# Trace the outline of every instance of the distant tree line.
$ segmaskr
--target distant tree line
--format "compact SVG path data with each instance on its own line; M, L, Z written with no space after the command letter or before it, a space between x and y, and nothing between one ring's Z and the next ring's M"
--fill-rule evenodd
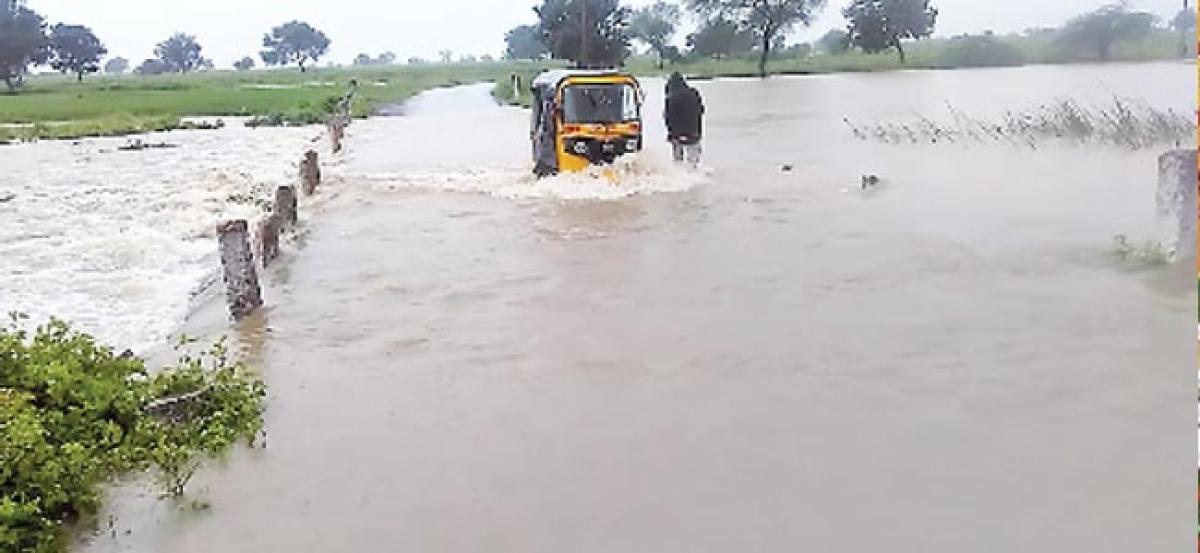
M358 54L353 61L353 65L360 66L385 65L391 65L396 63L397 55L393 52L388 51L381 54L373 58L370 54L362 53Z
M84 25L61 23L50 26L43 16L27 7L25 0L0 0L0 77L11 94L22 86L31 68L44 65L64 73L75 75L78 80L104 69L106 73L119 74L130 70L130 63L126 58L116 57L102 64L109 51L92 30ZM331 41L323 32L304 22L292 21L274 28L263 37L260 58L266 66L296 66L304 72L328 52ZM145 59L133 70L140 75L154 75L168 73L185 73L214 68L213 61L203 56L203 48L195 36L179 32L156 44L153 57ZM234 68L242 71L253 69L256 60L248 56L234 63ZM379 60L389 64L396 56L388 53Z
M786 38L795 28L808 27L827 6L827 0L698 0L662 1L634 10L616 0L543 0L533 8L536 21L507 31L505 58L530 60L549 59L569 60L579 67L613 67L622 65L633 52L633 44L641 44L654 55L659 66L685 59L744 57L756 56L760 75L765 75L770 60L782 57L805 57L815 54L838 55L854 51L896 54L902 64L908 62L908 43L930 39L936 28L939 12L930 0L850 0L840 11L848 23L844 29L832 29L812 44L787 44ZM1191 37L1196 27L1196 12L1185 8L1165 23L1151 14L1132 9L1126 2L1115 2L1073 18L1061 28L1044 31L1045 48L1052 51L1044 57L1067 61L1092 59L1102 61L1112 59L1117 48L1157 34L1178 33L1180 56L1195 48ZM1017 65L1029 57L1008 38L987 32L977 35L966 35L938 41L946 65ZM683 38L685 50L675 46L680 24L686 14L699 20L695 31Z
M47 24L44 17L30 9L20 0L0 0L0 76L10 93L15 91L22 85L31 66L47 65L61 72L75 75L81 81L85 75L99 71L101 59L107 54L107 50L93 32L85 26L61 23L51 26Z
M506 57L512 59L560 59L574 61L578 67L605 67L622 65L631 53L631 45L635 41L646 46L656 57L660 67L688 56L718 58L754 53L759 57L759 73L765 76L772 54L809 55L814 48L806 44L795 45L785 51L787 34L795 28L809 26L826 6L826 0L685 0L680 4L662 0L636 10L626 7L618 0L544 0L533 8L537 23L515 27L506 34ZM829 50L845 49L853 45L869 51L898 50L903 59L902 40L926 38L933 32L937 13L928 0L855 0L843 12L851 22L850 29L843 37L825 41ZM699 29L686 37L687 53L673 44L685 11L700 19Z

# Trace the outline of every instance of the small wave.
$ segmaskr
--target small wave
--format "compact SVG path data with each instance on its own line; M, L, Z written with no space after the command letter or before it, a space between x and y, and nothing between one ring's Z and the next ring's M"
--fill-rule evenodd
M426 170L398 173L351 176L346 180L366 182L372 191L422 190L481 194L506 199L550 199L570 201L608 201L643 195L685 192L707 181L712 172L704 168L693 170L647 156L628 156L607 167L593 167L583 172L538 179L526 167Z

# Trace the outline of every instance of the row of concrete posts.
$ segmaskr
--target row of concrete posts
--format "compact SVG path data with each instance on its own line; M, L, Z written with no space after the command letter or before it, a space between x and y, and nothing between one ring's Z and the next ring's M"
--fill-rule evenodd
M263 305L262 291L259 280L258 269L267 267L280 256L280 237L295 229L299 221L299 204L296 187L290 185L277 187L270 212L256 222L252 231L250 223L244 219L224 221L216 227L226 293L226 300L230 314L235 319L241 319L249 315ZM321 178L318 154L314 151L308 151L300 162L300 189L306 197L316 194Z

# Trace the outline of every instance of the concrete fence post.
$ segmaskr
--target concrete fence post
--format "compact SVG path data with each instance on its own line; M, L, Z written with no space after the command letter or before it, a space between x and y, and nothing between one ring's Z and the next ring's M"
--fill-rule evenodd
M224 279L226 286L226 298L230 313L234 319L241 319L252 313L263 304L261 290L250 244L248 224L245 220L233 220L221 223L216 228L219 243Z
M314 194L321 180L321 174L317 152L309 150L305 155L301 162L300 170L301 184L301 189L305 195L310 195Z
M298 222L298 200L296 194L295 188L291 186L279 186L276 191L274 205L274 212L280 219L280 223L281 229L289 229L295 226Z
M257 228L257 253L263 267L268 267L280 254L279 244L283 221L282 217L277 213L272 213L258 221Z
M332 152L336 154L342 151L343 147L342 143L344 138L344 120L338 116L333 116L328 123Z
M1159 157L1159 177L1156 201L1158 222L1164 235L1164 246L1177 258L1188 258L1196 253L1197 209L1198 171L1196 150L1172 150Z

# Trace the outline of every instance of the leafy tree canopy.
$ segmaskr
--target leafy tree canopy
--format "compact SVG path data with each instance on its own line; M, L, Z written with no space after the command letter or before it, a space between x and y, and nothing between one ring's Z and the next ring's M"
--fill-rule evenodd
M753 30L743 27L728 19L720 17L715 17L705 21L698 30L687 37L687 43L691 55L700 57L723 58L751 52L758 40Z
M543 0L542 5L533 9L539 18L538 29L553 58L575 61L579 67L611 67L621 65L628 56L630 38L627 24L631 14L629 8L622 6L619 0Z
M98 72L100 68L100 59L109 52L88 26L59 24L53 27L50 34L51 52L50 66L61 72L75 74L81 82L85 74Z
M1064 26L1059 38L1059 44L1065 47L1088 51L1101 61L1110 59L1113 47L1119 42L1141 38L1153 32L1157 19L1150 13L1133 11L1123 2L1104 6L1094 11L1075 17Z
M849 35L846 31L839 29L832 29L816 41L816 48L821 51L828 54L838 54L845 53L850 47Z
M505 36L506 49L505 54L506 59L523 60L535 60L544 58L549 54L549 50L546 46L537 25L521 25L508 31Z
M300 21L292 21L273 28L270 34L264 35L261 56L265 64L282 66L297 64L302 72L307 71L306 64L311 61L315 63L327 53L331 41L324 33L308 24Z
M186 73L204 68L209 62L202 55L202 48L194 36L183 33L177 33L166 40L157 45L154 52L158 59L162 61L168 72Z
M104 67L104 72L111 74L122 74L129 70L130 64L129 60L123 57L115 57L107 62Z
M930 0L855 0L842 12L849 22L848 34L851 44L871 54L896 49L902 63L906 63L906 55L902 41L908 39L920 39L929 37L934 31L938 14L938 10L930 5Z
M658 55L660 69L667 57L667 50L671 45L670 43L675 34L681 18L681 11L677 5L660 0L652 5L646 6L634 12L630 24L630 34L633 38L646 44Z
M688 0L688 5L702 15L726 17L754 30L760 44L759 74L764 77L767 75L767 65L773 47L779 43L779 39L797 25L809 26L825 4L825 0Z
M21 86L30 65L38 65L46 62L50 55L50 43L45 31L45 22L42 16L27 8L20 0L0 0L0 76L11 93Z

